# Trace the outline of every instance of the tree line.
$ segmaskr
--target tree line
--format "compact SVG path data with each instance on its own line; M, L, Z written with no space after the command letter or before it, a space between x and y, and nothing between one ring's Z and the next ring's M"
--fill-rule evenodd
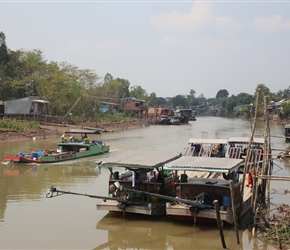
M6 101L31 96L39 96L41 99L49 101L48 110L49 115L54 116L64 116L67 112L81 96L81 100L73 111L75 116L86 118L91 117L99 105L103 102L120 103L120 99L131 97L144 101L148 107L160 107L174 109L178 106L188 108L193 106L198 108L199 112L207 112L211 106L218 107L215 111L215 115L226 116L230 116L241 115L241 112L248 112L247 106L255 102L255 96L259 90L259 101L262 107L264 102L263 97L266 96L268 102L272 101L276 102L282 99L287 99L290 95L288 87L275 93L271 93L269 88L261 83L257 84L256 90L254 94L242 93L235 95L229 95L228 91L224 89L219 90L214 98L205 98L202 94L196 98L194 88L190 89L188 95L178 95L171 97L157 97L154 92L148 94L147 91L138 85L132 86L129 80L121 78L115 78L109 72L102 78L92 70L88 69L80 69L76 66L66 62L46 61L41 50L12 50L7 47L6 42L6 37L4 32L0 32L0 100ZM283 111L285 116L290 115L290 106L285 105ZM257 115L264 115L261 109Z

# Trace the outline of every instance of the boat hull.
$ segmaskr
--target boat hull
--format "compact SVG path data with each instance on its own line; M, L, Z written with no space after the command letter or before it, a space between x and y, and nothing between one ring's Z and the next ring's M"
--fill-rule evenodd
M150 203L143 205L131 205L127 206L117 201L111 200L107 200L96 205L98 211L99 210L104 210L112 212L118 212L131 213L145 215L156 216L165 215L166 210L165 209L165 204L163 203L155 203L157 204Z
M196 215L195 215L190 211L190 207L189 205L181 204L177 204L171 205L170 203L166 203L166 212L167 216L175 220L194 222L194 221L199 222L216 223L216 214L215 209L209 209L197 210ZM229 208L225 210L220 210L220 219L225 222L231 224L234 222L233 218L232 213Z
M92 156L109 152L110 146L102 145L93 145L95 146L90 146L89 150L81 152L75 152L71 151L67 152L55 152L35 158L32 158L29 154L29 156L20 157L22 156L10 156L8 155L4 156L4 160L16 163L34 163L38 164L47 163L52 163L71 160L75 160L81 158L88 157Z

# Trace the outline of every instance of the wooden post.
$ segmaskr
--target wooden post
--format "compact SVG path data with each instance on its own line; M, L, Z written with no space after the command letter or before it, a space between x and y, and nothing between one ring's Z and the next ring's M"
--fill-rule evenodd
M230 186L231 198L232 212L233 212L234 224L237 238L237 242L239 245L239 240L238 227L237 222L236 207L235 203L234 190L234 184L233 180L229 180ZM242 205L241 203L240 205Z
M241 195L240 203L241 205L243 201L244 191L245 183L247 171L248 166L250 158L249 155L250 155L250 151L253 140L254 135L256 127L256 119L257 115L258 103L260 88L259 88L256 93L256 100L254 122L250 139L247 149L246 157L244 167L242 182ZM240 206L239 213L239 218L242 212L242 206Z
M221 238L221 243L222 241L223 248L226 248L226 245L223 232L222 225L220 217L219 204L218 200L214 200L213 203L215 207L216 215L217 219L217 223L219 230Z

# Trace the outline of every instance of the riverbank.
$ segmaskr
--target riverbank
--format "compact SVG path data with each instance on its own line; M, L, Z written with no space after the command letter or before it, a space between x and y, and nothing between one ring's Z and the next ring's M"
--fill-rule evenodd
M94 129L98 130L102 133L111 133L117 131L121 131L129 129L139 128L145 126L149 125L141 121L137 120L133 120L129 122L99 122L96 124L88 123L81 125L73 125L53 124L41 125L40 129L25 131L19 131L7 129L0 128L0 142L21 141L39 139L44 139L48 137L55 137L60 136L64 133L70 129Z

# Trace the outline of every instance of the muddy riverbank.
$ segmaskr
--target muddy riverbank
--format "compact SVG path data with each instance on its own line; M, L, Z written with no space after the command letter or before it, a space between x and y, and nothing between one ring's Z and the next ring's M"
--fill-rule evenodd
M99 122L96 124L88 123L81 125L71 125L53 124L43 125L38 129L33 130L19 131L10 129L0 128L0 142L17 141L29 140L60 136L66 131L70 129L96 129L103 133L111 133L115 131L120 131L130 129L138 128L149 125L141 121L135 120L128 122Z

